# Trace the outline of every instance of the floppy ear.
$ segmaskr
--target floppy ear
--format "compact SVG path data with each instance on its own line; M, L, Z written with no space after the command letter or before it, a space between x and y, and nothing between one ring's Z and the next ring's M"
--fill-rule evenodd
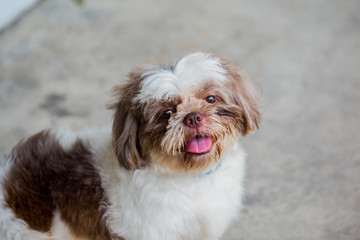
M246 78L244 73L243 73L237 68L231 64L223 60L222 65L226 69L232 94L233 99L236 105L240 107L242 111L240 122L242 126L240 126L241 132L243 136L244 136L258 128L260 123L261 117L256 100L255 89Z
M131 108L131 103L129 97L129 89L125 86L121 87L117 86L113 88L114 95L120 98L113 104L107 107L115 110L113 122L112 133L112 141L114 150L120 164L120 165L129 170L131 169L140 168L142 164L141 151L140 146L138 140L138 133L139 123L135 117Z

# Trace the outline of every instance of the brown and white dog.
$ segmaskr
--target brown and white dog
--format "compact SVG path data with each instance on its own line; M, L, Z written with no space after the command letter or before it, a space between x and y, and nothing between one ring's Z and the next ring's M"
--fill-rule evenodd
M242 186L245 164L245 152L239 147L238 139L240 135L244 136L258 127L260 116L252 87L242 73L222 57L198 51L186 54L170 66L158 64L142 64L131 72L125 85L114 87L115 102L109 107L115 111L112 129L86 129L77 133L66 131L44 131L32 136L14 147L10 155L0 162L0 239L77 239L176 240L219 239L229 224L236 216L241 205Z

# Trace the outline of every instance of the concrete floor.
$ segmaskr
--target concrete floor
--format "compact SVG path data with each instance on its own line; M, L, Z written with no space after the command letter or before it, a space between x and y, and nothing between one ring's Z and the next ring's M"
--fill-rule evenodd
M0 154L6 154L18 140L44 128L51 128L67 125L77 129L88 125L102 125L110 123L111 113L102 107L109 99L108 90L114 85L124 80L127 72L136 64L153 57L169 62L191 47L198 47L226 56L234 63L242 66L259 83L263 118L260 130L242 140L248 152L248 165L245 206L241 218L230 227L223 239L234 240L280 240L285 239L298 240L360 240L360 4L358 0L339 1L335 0L235 0L207 1L173 0L103 1L87 0L83 6L76 5L73 1L52 0L45 1L0 36Z

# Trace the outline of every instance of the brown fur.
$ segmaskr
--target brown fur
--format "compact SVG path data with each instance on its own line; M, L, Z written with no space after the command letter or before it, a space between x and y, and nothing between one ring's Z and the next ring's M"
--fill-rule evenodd
M140 68L131 71L128 76L132 81L120 86L115 86L113 89L113 95L117 98L115 102L109 105L108 108L115 110L112 131L113 146L120 165L129 170L142 167L146 164L143 160L138 140L138 128L141 123L138 121L140 120L139 115L140 110L132 105L132 98L139 90L142 79L141 75L142 71Z
M261 120L261 116L259 110L256 100L255 90L248 80L244 76L241 70L230 63L226 59L222 57L218 57L220 60L223 67L227 72L228 78L230 80L230 84L229 89L233 90L232 91L232 95L234 103L242 108L241 120L240 118L242 130L241 132L244 136L258 128Z
M61 219L66 223L74 235L90 239L100 240L110 239L110 234L107 229L103 220L106 201L99 176L92 164L91 153L80 140L77 140L70 150L65 151L55 138L46 131L44 131L30 137L27 141L19 143L13 150L11 155L13 164L3 183L6 195L6 203L14 212L16 216L24 220L30 228L43 232L47 232L51 229L53 214L56 209L61 213Z

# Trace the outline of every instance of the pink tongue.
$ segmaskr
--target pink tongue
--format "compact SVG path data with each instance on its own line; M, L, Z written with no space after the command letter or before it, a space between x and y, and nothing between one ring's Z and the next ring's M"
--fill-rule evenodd
M210 149L212 145L212 141L210 137L195 137L191 139L190 140L185 147L186 152L197 153L202 153L206 152Z

